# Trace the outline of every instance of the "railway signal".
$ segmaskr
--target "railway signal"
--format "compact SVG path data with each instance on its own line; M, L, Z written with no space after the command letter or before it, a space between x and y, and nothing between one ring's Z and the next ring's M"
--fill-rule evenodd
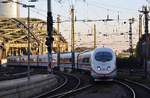
M46 42L45 43L48 47L48 51L52 51L50 49L50 45L53 40L54 42L54 38L52 37L53 38L46 37Z
M52 54L52 45L54 38L52 37L53 25L53 20L52 13L51 9L52 11L51 6L51 0L47 0L47 31L48 39L45 39L49 42L45 45L49 46L47 47L48 53L48 72L52 72L51 66Z

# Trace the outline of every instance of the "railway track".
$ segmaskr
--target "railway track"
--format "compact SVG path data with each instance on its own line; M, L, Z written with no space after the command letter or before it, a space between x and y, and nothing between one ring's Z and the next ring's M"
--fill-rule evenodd
M63 97L64 98L136 98L135 95L135 91L127 84L118 80L114 80L116 81L110 82L103 81L92 84L84 90L79 91L81 92L76 91L67 96Z
M120 80L127 84L131 87L132 87L133 91L134 89L135 94L135 98L150 98L150 88L143 84L136 82L126 79L122 80Z
M80 86L81 84L80 78L79 78L76 76L71 74L61 73L56 73L57 75L61 75L61 77L65 78L62 80L65 80L61 83L62 84L56 87L56 88L52 90L39 95L34 98L60 98L64 97L68 94L70 94L74 92L76 92L82 89L84 89L88 87L89 87L89 85L81 88Z
M35 97L35 98L92 98L92 96L90 97L90 94L97 94L97 97L93 96L93 98L106 98L102 96L104 95L100 93L104 91L100 91L99 93L99 89L103 90L103 89L115 91L118 90L113 97L112 96L110 93L110 98L137 98L135 96L135 92L128 84L118 80L116 80L113 82L106 82L108 83L103 82L91 84L89 81L90 81L89 77L86 77L86 75L80 76L76 74L76 76L71 74L67 74L57 73L59 76L60 74L62 78L63 76L63 82L61 82L61 86L59 83L59 86L56 88L50 91L44 93L40 95ZM120 93L120 90L122 92L119 96L118 93Z
M150 88L142 84L125 79L117 79L112 82L106 82L108 83L102 82L91 84L92 83L88 81L90 80L88 76L89 75L81 75L81 73L75 74L77 73L69 74L57 72L56 74L62 78L60 78L58 79L58 83L59 83L56 88L50 91L48 91L33 98L73 98L71 97L76 98L105 98L105 93L104 95L105 91L110 97L106 96L109 98L149 98L150 94ZM14 73L10 76L22 75L26 74L26 72L21 72L23 73ZM111 92L115 92L111 94L109 95L110 90ZM120 93L119 94L119 95L116 94Z
M136 98L136 94L135 91L129 84L119 80L115 80L112 82L116 82L115 83L123 85L126 89L127 91L131 91L127 94L129 95L128 98Z

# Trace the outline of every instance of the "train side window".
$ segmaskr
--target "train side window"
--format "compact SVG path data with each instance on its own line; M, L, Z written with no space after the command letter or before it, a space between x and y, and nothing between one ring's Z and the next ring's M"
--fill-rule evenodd
M25 60L22 58L19 60L22 62Z
M60 58L60 62L63 62L63 58ZM65 61L64 60L64 62L65 62Z
M90 62L90 58L83 58L82 62L85 63L89 63Z
M69 62L72 62L72 58L69 58Z
M34 62L34 59L30 59L30 62Z
M41 60L43 59L39 58L39 62L43 61Z
M44 62L48 62L48 59L46 58L44 58Z

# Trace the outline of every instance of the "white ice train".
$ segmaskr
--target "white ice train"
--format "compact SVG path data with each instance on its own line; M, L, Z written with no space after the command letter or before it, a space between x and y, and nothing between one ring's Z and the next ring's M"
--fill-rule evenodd
M116 77L117 75L116 60L116 56L112 49L108 48L97 48L92 51L88 52L76 53L75 56L75 68L76 68L89 71L94 80L105 79L112 79ZM60 64L60 69L61 67L63 71L66 68L70 68L72 67L71 60L71 53L67 53L69 54L65 54L61 55Z
M99 48L95 49L91 55L91 70L92 68L91 72L91 76L96 79L104 78L105 79L115 78L117 74L116 61L116 56L112 49L108 48Z
M112 49L108 48L97 48L92 51L87 52L75 53L75 64L74 68L79 69L85 70L90 72L91 76L96 80L99 79L111 79L115 77L116 77L117 73L116 64L116 58L115 54ZM47 55L42 55L36 56L38 55L32 55L30 59L30 65L36 67L43 66L41 67L46 67L48 66L48 62ZM60 70L71 69L72 67L72 57L71 53L63 53L61 54L60 55L60 62L59 66ZM25 66L29 63L27 63L28 57L26 56L11 56L13 57L8 57L8 65L14 65ZM57 63L58 59L57 58L57 54L53 54L52 57L52 68L57 67L58 67Z

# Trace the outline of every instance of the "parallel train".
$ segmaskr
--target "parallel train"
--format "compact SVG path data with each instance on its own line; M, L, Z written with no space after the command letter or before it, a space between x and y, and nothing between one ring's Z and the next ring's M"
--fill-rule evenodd
M91 75L94 79L94 80L103 79L111 79L115 77L116 77L117 73L116 62L116 58L115 54L112 49L108 48L97 48L92 51L87 52L75 53L75 64L74 68L76 69L80 69L84 70L89 71ZM66 53L60 54L60 62L59 66L57 64L58 59L57 58L57 54L53 53L55 54L52 54L52 68L59 67L60 69L60 70L71 69L72 67L72 58L71 53ZM38 55L40 56L35 55L31 55L30 60L30 66L39 67L47 67L48 65L48 63L47 54L43 55ZM12 56L7 58L7 65L11 66L12 65L27 66L28 64L28 57L26 56Z

